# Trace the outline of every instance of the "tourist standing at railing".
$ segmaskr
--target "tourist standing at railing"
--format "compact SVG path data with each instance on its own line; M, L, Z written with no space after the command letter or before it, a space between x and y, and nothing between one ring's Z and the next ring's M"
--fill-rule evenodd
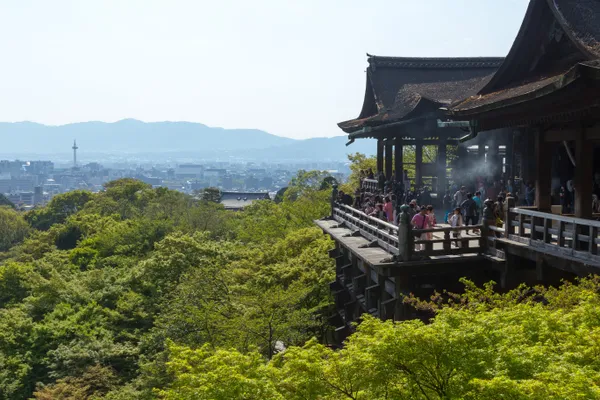
M437 225L437 221L435 216L434 209L432 205L428 205L427 208L427 219L428 217L430 227L434 227ZM428 241L433 239L433 235L432 231L427 233L427 237Z
M525 201L527 206L534 206L535 200L535 188L531 182L529 182L525 190Z
M463 218L461 212L461 208L457 206L454 210L454 214L450 217L450 223L451 227L456 228L463 226ZM456 239L460 239L462 235L460 231L457 230L452 232L452 236ZM455 245L460 248L460 242L457 240L455 240Z
M352 196L349 196L351 195L345 193L344 191L340 190L338 194L338 201L342 204L349 206L352 206L353 202L354 202Z
M454 198L454 206L457 207L461 207L462 203L466 200L466 188L467 187L463 186L454 194L453 200Z
M476 203L476 213L474 225L478 225L480 220L480 217L483 213L483 201L481 197L481 192L479 191L478 190L472 200ZM474 229L474 233L479 233L479 231Z
M374 174L372 169L370 167L367 173L367 179L374 179Z
M502 227L504 223L504 198L498 195L496 203L494 203L494 209L493 207L495 221L497 227Z
M420 211L412 218L411 223L414 229L421 229L419 230L431 228L430 221L427 215L427 209L425 206L421 206ZM416 239L423 240L428 240L427 233L421 233ZM416 244L416 250L425 250L425 245L423 244Z
M387 221L383 207L383 204L376 204L374 211L372 211L369 215L369 216L377 218L383 221Z
M460 204L460 208L462 209L464 217L465 226L476 225L477 203L473 199L472 193L467 193L466 199ZM465 233L467 234L470 232L466 229Z
M394 219L393 209L394 210L393 204L389 196L385 197L384 209L385 215L386 213L387 222L392 223L393 223Z
M444 220L443 218L444 223L448 223L448 219L452 210L452 204L453 200L449 190L447 190L442 200L443 207L444 213Z

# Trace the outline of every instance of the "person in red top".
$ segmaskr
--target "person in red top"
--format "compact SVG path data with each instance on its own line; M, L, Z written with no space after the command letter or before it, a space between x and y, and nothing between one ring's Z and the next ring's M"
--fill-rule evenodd
M393 210L393 205L389 196L386 196L385 198L384 211L386 215L387 221L387 222L392 223L393 223L394 219Z
M420 212L415 215L412 219L411 223L414 229L426 229L431 228L430 220L427 215L427 208L421 205ZM423 233L416 239L421 240L427 240L427 233ZM424 250L425 246L424 244L416 244L416 250Z

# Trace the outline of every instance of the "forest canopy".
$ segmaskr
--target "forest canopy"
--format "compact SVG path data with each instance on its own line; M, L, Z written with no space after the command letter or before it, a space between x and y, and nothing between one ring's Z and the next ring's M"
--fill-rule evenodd
M56 196L46 206L22 214L8 205L0 210L0 400L41 399L47 400L104 399L121 400L182 399L600 399L600 281L593 277L557 288L520 288L505 294L495 293L491 283L481 289L464 280L465 294L410 301L415 307L428 309L432 318L426 321L384 322L367 316L339 350L327 342L332 301L328 287L336 273L327 252L335 246L311 221L328 215L332 181L325 173L300 171L277 201L260 201L240 212L231 212L205 196L190 196L127 178L109 183L101 193L78 191ZM354 154L354 162L368 166L371 160Z

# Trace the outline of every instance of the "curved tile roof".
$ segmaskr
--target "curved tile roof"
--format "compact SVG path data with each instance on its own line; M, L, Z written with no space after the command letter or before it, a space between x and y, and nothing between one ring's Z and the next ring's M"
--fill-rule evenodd
M590 58L600 58L600 0L547 0L556 18L566 32Z
M600 0L531 0L518 35L505 61L491 80L475 95L466 97L452 105L451 112L456 115L487 110L495 104L499 106L522 101L535 93L546 93L563 88L568 76L578 73L578 64L600 59Z
M349 134L367 126L376 126L399 121L409 117L414 118L421 104L423 110L434 110L443 105L447 105L458 99L474 94L487 83L493 74L501 64L503 59L494 57L464 58L421 58L368 56L369 66L367 70L367 83L363 108L358 118L339 123L340 128ZM438 107L425 107L426 104L432 104Z

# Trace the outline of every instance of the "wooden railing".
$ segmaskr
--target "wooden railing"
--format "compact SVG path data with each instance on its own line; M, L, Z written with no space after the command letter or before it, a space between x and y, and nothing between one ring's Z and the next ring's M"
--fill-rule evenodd
M354 230L359 232L362 236L373 242L377 242L380 247L393 254L398 254L398 230L397 226L368 215L361 211L351 207L339 203L334 209L333 217L337 221L346 225Z
M427 240L416 239L414 244L423 246L424 250L417 250L416 253L431 256L452 255L470 253L481 253L486 244L485 238L480 235L467 235L466 231L478 229L481 233L482 225L474 226L450 227L442 227L419 230L413 229L412 233L416 235L424 233L442 233L444 238ZM452 233L458 233L460 237L454 238ZM434 248L436 243L441 244L441 248Z
M574 257L585 260L591 260L600 261L598 254L598 247L600 240L598 236L600 227L599 221L564 216L521 208L512 208L508 211L505 226L505 238L523 243L547 253L559 256Z
M361 188L366 190L370 192L376 192L378 189L378 181L374 179L366 179L366 178L362 180Z
M466 231L477 229L481 231L483 225L465 226L456 228L450 227L438 227L420 230L412 229L410 235L419 236L424 233L434 233L434 239L428 240L414 239L413 243L416 247L414 254L420 256L438 256L471 253L482 253L487 243L485 238L479 235L465 235ZM359 210L342 204L337 204L333 211L333 218L337 221L344 224L370 241L392 254L397 255L399 251L398 227L380 219L370 216ZM452 233L460 233L460 237L456 238ZM401 225L400 229L407 229Z

